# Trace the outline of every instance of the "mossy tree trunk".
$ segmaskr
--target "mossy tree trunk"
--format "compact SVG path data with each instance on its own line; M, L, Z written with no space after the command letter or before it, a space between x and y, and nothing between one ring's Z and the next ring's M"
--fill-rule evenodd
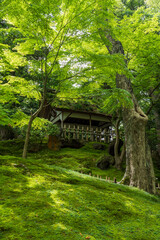
M159 90L158 92L154 92L151 96L154 106L153 107L153 111L155 119L156 128L157 136L157 142L156 149L159 156L160 158L160 109L159 111L160 107L160 102L159 104L160 95Z
M155 109L154 113L156 125L157 139L158 140L156 148L159 156L160 158L160 115L158 111L156 110Z
M117 73L116 78L116 87L122 89L126 90L130 93L132 97L133 107L131 108L122 108L122 114L123 122L125 133L126 157L126 163L127 163L125 176L124 177L123 182L127 181L130 186L134 186L153 194L156 192L154 171L152 161L150 149L147 142L146 137L145 129L148 119L148 118L144 113L139 106L132 89L131 82L125 75L121 75ZM108 50L111 55L116 54L120 54L124 55L124 51L121 42L117 41L109 34L105 35L111 44L111 45L106 46ZM127 68L127 62L126 65Z
M155 193L155 180L151 154L148 143L147 144L145 129L147 122L148 119L146 115L142 115L142 113L138 112L134 109L124 109L123 112L123 121L125 133L126 155L126 159L129 159L125 176L125 178L129 179L129 185L137 187L151 193Z

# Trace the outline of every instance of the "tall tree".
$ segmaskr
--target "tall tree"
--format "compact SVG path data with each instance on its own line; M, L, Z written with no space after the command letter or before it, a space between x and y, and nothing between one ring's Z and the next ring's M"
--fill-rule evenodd
M90 47L85 48L86 53L92 58L93 67L92 70L96 75L94 79L94 83L107 81L110 85L115 96L113 96L108 100L114 100L115 104L112 108L121 107L122 111L123 123L125 131L126 158L127 162L127 166L125 175L122 182L128 182L129 186L134 186L154 194L156 192L155 185L155 178L150 149L146 137L146 125L148 121L148 117L141 108L133 88L134 76L130 70L129 65L129 58L133 56L131 51L126 47L126 37L128 41L133 36L130 36L130 31L135 31L134 24L131 24L128 29L125 29L126 33L123 32L123 27L121 24L122 16L117 15L118 6L114 8L114 4L110 8L106 6L104 2L100 1L96 9L95 22L90 30L92 37L90 37ZM141 8L138 12L136 18L136 27L140 30L142 26L140 23L144 22L143 26L146 32L150 31L150 27L141 13ZM129 16L124 14L123 23L127 20L125 19L132 17L133 12ZM130 100L129 107L125 104ZM141 35L145 38L145 33ZM132 39L136 44L136 39ZM90 50L94 49L95 53ZM103 49L105 45L106 50ZM94 31L92 31L94 27Z
M127 162L126 172L124 177L124 181L128 181L130 186L135 186L140 188L151 193L156 193L155 186L155 178L150 149L147 142L146 136L146 132L145 130L148 119L147 115L143 112L139 105L133 90L131 79L123 71L122 73L116 72L116 87L127 91L130 93L133 104L132 108L123 107L122 111L123 121L124 128L125 132L126 156ZM106 24L106 28L102 30L108 42L109 43L105 43L108 50L109 54L113 56L118 54L124 57L124 66L127 70L128 66L126 58L125 51L122 44L118 39L109 24Z
M30 72L34 73L36 72L39 77L37 83L37 87L41 96L40 106L31 116L28 125L23 153L23 157L26 158L31 127L34 120L42 110L46 103L47 91L48 87L55 86L57 85L52 83L55 79L60 80L61 84L66 79L72 79L73 71L69 70L71 64L74 60L72 57L76 43L81 36L80 30L83 23L81 20L81 15L86 14L90 8L92 2L86 3L81 2L77 3L74 1L44 1L43 0L39 1L32 0L28 2L26 1L18 1L12 0L11 2L3 1L2 5L4 17L15 27L22 33L23 37L18 43L14 49L16 51L27 59Z

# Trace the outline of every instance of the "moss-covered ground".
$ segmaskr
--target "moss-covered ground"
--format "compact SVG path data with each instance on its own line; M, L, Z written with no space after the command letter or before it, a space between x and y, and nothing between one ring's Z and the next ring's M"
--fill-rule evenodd
M0 202L0 239L15 240L26 240L30 239L39 240L81 240L86 239L95 240L130 240L134 239L143 240L160 240L160 198L137 189L108 182L87 175L87 173L98 174L103 177L108 176L120 179L124 172L116 171L114 168L104 171L96 169L96 161L103 154L107 155L107 151L94 150L90 144L80 149L70 149L68 148L55 152L45 149L37 153L29 153L27 160L20 158L21 152L20 143L16 143L8 140L7 144L3 142L0 143L1 157L0 155L1 168L0 183L1 187ZM82 169L86 174L79 173Z

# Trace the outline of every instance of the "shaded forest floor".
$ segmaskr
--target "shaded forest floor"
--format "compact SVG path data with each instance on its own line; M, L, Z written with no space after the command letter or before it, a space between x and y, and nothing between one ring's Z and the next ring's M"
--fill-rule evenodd
M85 239L98 240L130 240L134 239L145 240L156 240L160 239L160 230L159 226L160 220L160 198L134 188L106 182L99 179L88 176L87 173L91 172L100 175L104 178L108 175L112 180L115 176L119 181L123 175L123 171L118 171L113 168L103 171L96 167L96 161L101 155L108 154L107 151L94 150L90 144L87 145L80 149L63 149L58 152L55 152L45 149L37 153L30 153L27 160L21 159L21 143L8 141L8 143L0 142L0 154L1 170L0 179L2 188L0 198L0 239L19 240L38 239L49 240L81 240ZM82 170L85 174L78 173Z

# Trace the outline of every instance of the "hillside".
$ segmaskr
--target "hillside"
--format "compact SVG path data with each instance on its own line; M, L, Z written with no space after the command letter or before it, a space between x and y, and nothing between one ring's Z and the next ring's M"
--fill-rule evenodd
M0 211L0 239L15 240L41 239L46 240L81 240L86 239L95 240L130 240L134 239L145 240L156 240L160 239L160 230L159 226L160 220L160 198L134 188L129 187L107 182L88 175L79 173L82 169L85 173L99 174L104 179L106 175L112 178L115 177L119 180L124 173L112 168L106 171L99 170L95 167L95 163L101 154L107 154L107 151L93 150L90 145L84 147L80 149L71 149L67 148L57 152L47 150L43 150L38 153L30 153L27 160L20 158L21 149L11 141L5 146L1 144L2 155L0 156L1 166L1 183L2 189L0 199L1 206ZM5 154L8 148L8 155Z

